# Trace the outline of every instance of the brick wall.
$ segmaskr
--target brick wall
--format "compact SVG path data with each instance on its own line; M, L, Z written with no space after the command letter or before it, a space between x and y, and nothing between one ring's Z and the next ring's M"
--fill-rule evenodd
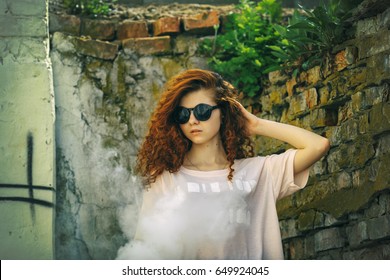
M223 19L218 11L210 11L189 17L166 17L151 21L142 21L124 20L120 21L114 20L82 18L73 15L51 14L50 21L50 33L59 32L73 36L78 43L81 52L85 54L104 59L114 59L118 52L122 47L125 52L136 52L142 55L147 55L172 54L178 35L204 36L214 34L214 26L219 25Z
M326 136L331 142L331 148L328 154L312 168L308 185L305 189L279 202L278 205L285 255L288 259L390 259L390 182L388 174L389 170L390 138L390 30L390 8L374 11L368 8L354 24L355 38L334 48L333 61L301 73L295 79L291 75L274 72L269 75L271 85L260 99L262 106L262 117L297 125ZM262 153L278 152L287 148L285 144L259 138L257 142L258 150ZM365 1L370 3L380 4L380 1ZM364 5L373 9L374 5Z

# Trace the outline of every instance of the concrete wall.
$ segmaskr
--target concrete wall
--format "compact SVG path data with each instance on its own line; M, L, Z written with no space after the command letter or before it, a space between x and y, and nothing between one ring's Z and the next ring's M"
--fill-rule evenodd
M55 186L54 181L55 144L54 131L54 96L52 84L52 72L49 58L48 17L48 0L20 0L16 1L6 0L0 0L0 157L0 259L52 259L54 255L53 237L54 197Z

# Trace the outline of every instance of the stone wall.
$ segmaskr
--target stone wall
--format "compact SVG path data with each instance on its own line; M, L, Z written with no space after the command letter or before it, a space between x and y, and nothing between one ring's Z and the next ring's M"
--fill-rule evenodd
M49 58L48 10L48 1L44 0L14 1L0 0L0 158L0 259L52 259L54 255L53 232L55 179L54 168L55 164L54 111L54 97L51 66Z
M139 204L140 186L132 172L135 156L146 129L146 123L165 82L173 75L185 69L194 67L207 68L206 59L197 54L199 40L213 34L215 24L224 25L224 16L214 10L191 17L173 17L147 21L85 19L67 15L51 14L52 51L51 58L53 63L57 122L57 182L56 259L108 259L115 258L117 248L132 237L137 217L137 208ZM356 38L336 47L331 60L322 67L315 67L293 79L290 75L277 72L270 73L270 86L260 98L262 106L260 117L294 124L327 136L332 146L328 154L312 168L310 181L305 189L279 202L278 206L286 259L342 259L389 258L390 202L388 171L390 115L389 96L390 58L389 9L374 9L381 0L368 0L361 6L366 8L355 13L354 25ZM284 144L258 136L256 143L258 154L279 152L289 148Z
M390 8L375 10L375 5L362 5L363 9L354 25L355 31L355 38L335 48L334 63L328 63L322 67L317 66L301 74L296 78L276 72L270 74L271 85L260 99L263 107L261 116L300 126L326 136L331 142L331 148L328 154L312 168L308 186L303 190L279 202L278 206L286 259L390 259L390 193L389 189L390 129ZM260 151L267 153L277 152L286 148L284 144L261 138L256 141ZM365 1L370 4L377 4L381 1ZM367 18L361 18L368 14L376 14Z

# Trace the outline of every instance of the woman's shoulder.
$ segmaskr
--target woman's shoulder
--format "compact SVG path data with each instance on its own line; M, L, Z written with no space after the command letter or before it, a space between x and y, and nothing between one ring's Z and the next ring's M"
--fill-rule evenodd
M258 166L264 164L266 157L262 156L258 155L260 156L249 157L235 160L233 168L238 169L248 168L253 167L260 167Z
M292 149L290 149L286 151L281 153L275 153L267 155L259 155L257 156L240 159L235 160L234 166L238 168L248 168L252 166L255 167L261 166L267 163L271 165L273 164L277 164L288 159L290 157L295 155L296 150Z

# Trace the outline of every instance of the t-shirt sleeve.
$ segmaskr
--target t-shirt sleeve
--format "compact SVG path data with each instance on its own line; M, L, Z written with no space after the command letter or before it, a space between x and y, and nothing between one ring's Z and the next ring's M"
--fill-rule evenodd
M299 173L294 175L294 160L297 150L293 149L290 149L285 152L281 154L276 155L271 155L266 157L265 168L267 169L267 173L270 177L269 179L272 185L275 199L276 200L280 199L293 193L305 187L308 179L309 173L309 168Z

